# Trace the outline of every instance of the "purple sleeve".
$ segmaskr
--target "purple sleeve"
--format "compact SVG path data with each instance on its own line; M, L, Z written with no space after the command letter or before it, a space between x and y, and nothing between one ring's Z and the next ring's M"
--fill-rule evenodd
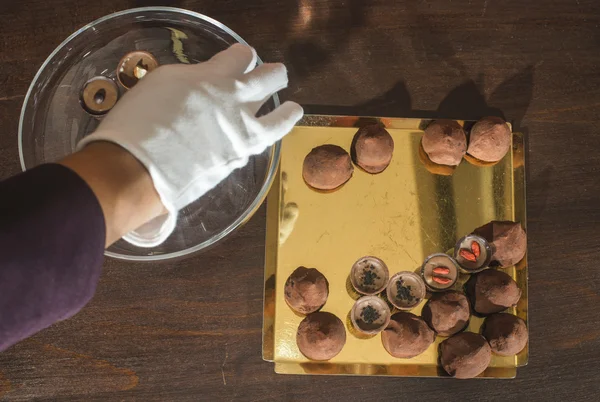
M101 272L105 239L105 221L100 205L91 189L77 174L62 165L47 163L0 183L0 351L54 323L72 316L80 310L92 297Z

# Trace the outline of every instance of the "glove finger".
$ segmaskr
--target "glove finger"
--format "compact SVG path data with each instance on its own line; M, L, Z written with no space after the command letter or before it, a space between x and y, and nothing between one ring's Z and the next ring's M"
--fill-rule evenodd
M287 101L273 111L255 120L258 125L258 131L259 135L256 138L255 144L249 144L254 154L262 151L267 147L280 140L291 131L296 123L301 119L304 114L303 108L295 102Z
M250 72L255 68L257 61L257 55L255 49L247 45L237 43L227 49L218 53L211 58L208 62L214 65L218 73L226 76L233 75L241 75Z
M280 63L267 63L259 66L252 71L244 75L240 81L239 95L242 100L248 102L263 102L274 93L282 89L287 87L288 83L287 71L284 65Z

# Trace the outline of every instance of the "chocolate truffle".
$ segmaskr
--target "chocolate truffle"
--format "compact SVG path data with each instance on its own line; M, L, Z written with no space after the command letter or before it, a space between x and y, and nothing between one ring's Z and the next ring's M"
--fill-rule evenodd
M511 143L511 132L507 123L502 119L498 117L485 117L478 121L472 128L470 132L469 143L467 151L468 154L484 162L496 162L502 159L510 149Z
M296 340L299 349L303 355L312 360L329 360L338 354L342 349L346 340L346 334L344 326L341 320L331 313L325 312L318 312L307 315L302 321L298 328Z
M465 287L472 306L474 311L481 315L485 315L497 313L509 307L515 306L520 298L521 292L516 283L508 274L494 269L488 269L474 275L473 274L467 282Z
M443 293L439 293L433 296L425 305L422 311L422 317L429 326L441 336L450 336L465 329L469 322L470 316L470 309L468 301L464 294L454 291L451 291Z
M483 327L483 335L488 341L493 352L502 356L509 356L516 355L524 349L528 341L528 331L525 322L520 318L511 314L505 313L500 313L489 316L485 321Z
M475 377L485 371L491 360L491 349L485 338L481 335L470 332L462 332L447 339L440 344L440 357L441 365L448 374L456 378L466 379Z
M450 120L437 120L430 124L425 130L422 140L422 145L423 149L431 161L438 164L453 166L459 165L465 154L467 148L466 141L466 135L462 127L456 121Z
M527 247L527 237L525 231L518 222L508 221L493 221L485 225L475 229L474 233L486 239L491 244L493 252L492 257L492 263L501 267L509 267L514 265L524 258Z
M382 342L384 347L390 355L399 358L412 358L422 353L434 342L435 334L427 325L423 319L411 313L405 312L398 312L391 316L389 325L382 333Z
M348 181L351 177L354 169L351 160L350 155L342 148L336 145L327 144L315 148L305 157L303 165L303 178L308 185L316 189L323 190L332 190L337 188Z
M385 170L391 161L394 149L394 142L391 136L384 127L378 124L372 124L359 129L354 138L352 145L352 157L356 164L369 173L376 174Z
M307 314L315 312L323 306L327 300L328 296L328 282L324 275L314 268L299 267L289 276L285 284L284 295L286 301L291 308L301 314Z

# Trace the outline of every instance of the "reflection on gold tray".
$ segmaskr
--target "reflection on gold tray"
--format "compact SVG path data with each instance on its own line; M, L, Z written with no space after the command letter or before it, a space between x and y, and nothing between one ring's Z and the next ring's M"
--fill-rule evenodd
M438 344L446 338L439 337L423 354L411 359L394 358L384 350L380 334L367 339L357 336L348 317L356 296L347 290L348 275L354 262L363 256L373 255L383 259L390 269L390 276L399 271L416 271L429 254L448 251L453 248L457 239L491 220L519 220L526 229L525 211L523 135L514 132L512 151L497 165L480 168L464 161L451 176L434 175L425 169L418 156L422 130L429 121L397 118L367 118L328 116L306 116L289 136L283 140L280 170L268 197L263 344L263 359L275 362L275 372L289 374L334 374L412 376L445 376L438 366ZM395 141L394 157L389 167L381 174L371 175L356 167L352 179L336 191L325 195L310 189L302 179L302 160L312 148L327 143L339 145L348 151L358 126L377 120L385 125ZM328 362L312 362L301 354L296 344L296 330L303 316L296 314L287 306L283 295L284 283L291 272L299 266L318 268L328 278L330 291L328 300L322 310L335 314L346 323L347 341L341 352ZM528 364L528 350L527 346L519 355L511 357L493 356L489 367L480 377L511 378L516 375L516 368ZM527 265L525 259L518 266L503 270L515 279L522 291L522 296L517 307L507 310L527 321ZM479 332L483 319L472 317L467 331ZM424 301L411 311L419 316ZM461 286L468 277L464 274L456 286Z

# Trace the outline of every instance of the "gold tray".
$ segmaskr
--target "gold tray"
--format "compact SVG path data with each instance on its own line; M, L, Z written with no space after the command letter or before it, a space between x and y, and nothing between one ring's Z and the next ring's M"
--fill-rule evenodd
M348 316L356 298L346 285L352 264L362 256L373 255L383 259L390 269L390 276L399 271L416 271L427 255L452 249L459 238L491 220L519 220L526 229L524 152L523 135L514 132L512 151L495 166L479 167L463 161L451 177L431 174L419 160L418 151L423 129L430 120L394 118L373 118L312 115L305 117L283 141L280 168L268 197L263 336L263 359L275 362L275 372L285 374L329 374L411 376L425 377L446 376L438 365L438 344L446 338L439 337L423 354L411 359L394 358L383 349L380 335L366 339L356 335ZM358 126L371 121L379 121L385 125L395 141L394 157L389 167L381 174L371 175L356 167L352 179L337 191L326 194L313 191L303 182L302 167L304 157L316 146L329 143L341 146L348 151ZM283 296L284 283L291 272L299 266L318 268L329 281L329 298L322 310L333 313L345 322L347 337L345 346L339 354L327 362L313 362L303 356L296 346L296 330L303 317L293 312L287 305ZM517 367L527 365L528 347L520 353L512 357L493 356L490 366L480 377L497 378L514 378ZM515 279L522 291L522 296L517 306L508 310L527 321L527 266L525 258L518 266L503 270ZM472 316L467 331L479 332L483 319ZM411 311L419 316L424 301ZM461 275L458 286L462 285L469 276ZM473 123L458 121L462 125Z

